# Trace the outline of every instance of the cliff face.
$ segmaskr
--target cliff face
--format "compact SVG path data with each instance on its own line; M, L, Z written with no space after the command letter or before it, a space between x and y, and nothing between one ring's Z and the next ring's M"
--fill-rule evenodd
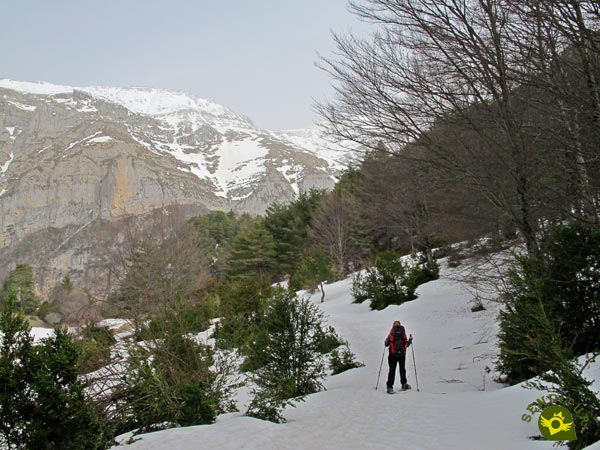
M46 274L40 282L47 287L68 271L87 283L99 276L89 277L91 268L100 257L103 229L127 216L148 214L156 209L175 206L189 215L216 209L260 214L275 200L283 202L291 200L301 191L312 187L329 188L333 186L336 172L344 165L342 152L332 154L323 140L323 157L312 142L304 148L297 139L289 139L286 135L256 128L247 118L214 103L181 93L141 88L78 88L0 80L0 261L5 271L17 261L30 263ZM49 240L59 248L49 248Z

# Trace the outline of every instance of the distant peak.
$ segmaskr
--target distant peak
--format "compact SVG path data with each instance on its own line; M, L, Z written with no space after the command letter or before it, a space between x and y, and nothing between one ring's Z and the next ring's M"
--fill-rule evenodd
M46 82L38 82L18 81L7 79L0 79L0 87L28 94L51 96L61 94L71 94L75 91L82 91L94 97L120 105L135 113L153 116L165 116L187 111L198 112L217 117L226 117L246 126L255 128L249 118L215 102L190 94L180 91L159 88L138 86L132 87L118 87L100 86L78 87L51 84Z
M17 81L9 79L0 79L0 88L3 88L21 92L39 95L54 95L68 93L72 93L75 88L69 86L57 85L41 81L39 82Z

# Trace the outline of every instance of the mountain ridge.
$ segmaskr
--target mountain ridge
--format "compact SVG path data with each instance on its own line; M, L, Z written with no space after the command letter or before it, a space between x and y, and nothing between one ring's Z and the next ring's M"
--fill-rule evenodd
M32 262L36 249L34 245L24 256L15 250L24 239L49 229L71 231L91 222L112 223L128 215L144 215L161 208L179 207L189 215L209 210L230 210L261 215L273 201L286 202L296 198L299 193L314 188L330 189L352 156L320 139L314 130L298 134L264 130L255 126L249 118L208 100L175 91L147 88L75 87L0 79L0 254L9 268L17 262ZM84 254L65 245L62 253L48 256L54 281L67 271L85 272L91 249Z

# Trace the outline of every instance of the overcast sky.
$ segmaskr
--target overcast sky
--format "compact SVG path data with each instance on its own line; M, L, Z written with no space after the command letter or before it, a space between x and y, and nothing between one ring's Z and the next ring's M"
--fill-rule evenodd
M314 65L318 53L327 55L334 49L330 30L343 33L364 31L367 26L347 11L346 0L31 0L4 0L2 8L3 19L0 28L0 77L26 81L44 81L75 86L103 85L112 86L148 86L186 91L220 103L248 116L260 127L276 130L311 126L316 118L312 110L312 99L330 95L329 77Z

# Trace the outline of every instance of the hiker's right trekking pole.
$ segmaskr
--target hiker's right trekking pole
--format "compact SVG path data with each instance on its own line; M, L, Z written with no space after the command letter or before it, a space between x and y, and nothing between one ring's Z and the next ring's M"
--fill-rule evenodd
M415 378L417 390L418 393L419 391L419 387L417 374L416 363L414 353L414 345L412 342L412 334L411 336L411 344L413 360L413 364L415 373Z
M376 391L378 388L378 384L380 377L381 372L384 358L386 348L384 347L382 355L382 357L379 372L377 380L376 389L375 387Z

